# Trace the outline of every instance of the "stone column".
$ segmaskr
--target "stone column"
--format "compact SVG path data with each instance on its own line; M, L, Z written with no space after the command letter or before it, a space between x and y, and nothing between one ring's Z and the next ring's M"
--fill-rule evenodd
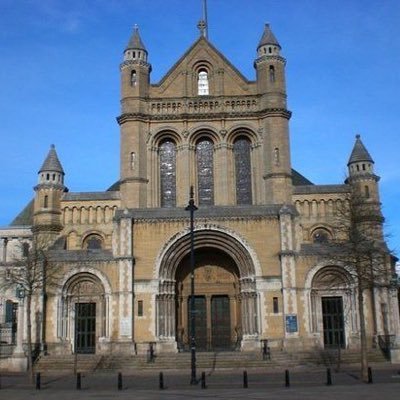
M192 170L191 165L190 148L189 144L184 144L177 147L176 160L176 179L179 184L176 188L176 202L178 207L184 206L187 204L188 198L189 188L192 181L191 178Z
M159 290L160 293L156 296L157 323L156 332L160 346L157 347L161 350L172 351L176 351L177 347L176 337L175 308L175 293L174 286L175 282L165 280L160 283Z
M122 342L130 342L134 340L133 313L133 237L133 221L127 209L125 210L123 215L119 222L119 242L117 246L118 251L119 283L119 320L118 339Z
M232 184L232 177L230 173L232 169L231 161L229 157L229 152L232 152L230 147L225 143L221 143L221 144L214 146L215 151L214 154L214 187L219 189L214 191L215 195L215 205L226 205L233 204L233 197L232 188L234 187ZM231 168L227 168L228 165Z
M283 206L279 213L280 224L281 246L280 258L281 260L282 283L283 307L285 338L298 337L298 325L297 327L297 331L289 332L287 331L286 326L287 319L297 319L297 326L299 322L297 301L295 259L294 243L293 216L293 209L288 206Z

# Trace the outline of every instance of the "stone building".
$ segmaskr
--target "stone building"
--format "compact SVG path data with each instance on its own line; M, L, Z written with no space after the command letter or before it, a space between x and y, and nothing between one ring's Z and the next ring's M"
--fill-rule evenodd
M11 242L33 238L46 240L50 243L49 261L62 264L62 275L57 286L34 302L35 313L46 317L37 320L33 338L53 354L122 352L126 354L144 353L152 341L160 353L186 350L189 344L190 260L190 238L188 205L190 185L194 187L195 217L195 295L197 348L205 350L226 349L258 351L261 341L267 339L271 349L303 350L328 347L358 348L360 341L357 289L355 279L342 264L321 256L321 249L340 237L335 221L338 211L351 193L358 193L366 210L364 222L374 227L377 242L383 242L378 182L373 161L358 135L348 162L348 178L344 184L330 185L313 184L292 168L290 156L289 123L291 113L287 108L284 59L281 46L267 24L258 45L255 61L256 81L247 79L202 34L158 83L152 83L150 58L136 27L124 51L121 66L121 114L117 119L120 126L120 179L104 192L78 193L66 190L64 172L53 145L39 172L34 201L19 215L11 226L0 231L3 271L12 267L7 256ZM370 347L375 344L379 335L400 335L399 314L396 290L382 286L365 291L365 319ZM2 310L7 301L18 303L14 292L1 293ZM330 286L326 278L335 275L340 282ZM390 258L388 253L384 265L391 272Z

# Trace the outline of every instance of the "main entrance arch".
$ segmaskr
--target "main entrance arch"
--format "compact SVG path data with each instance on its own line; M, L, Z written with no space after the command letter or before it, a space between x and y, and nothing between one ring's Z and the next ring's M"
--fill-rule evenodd
M251 256L243 244L233 236L219 230L205 229L200 229L195 232L195 296L196 344L198 349L205 350L216 350L240 348L243 339L255 339L258 334L258 312L254 265ZM190 330L189 323L189 305L191 297L190 276L190 236L188 232L169 245L164 253L160 263L159 290L157 297L157 335L160 341L175 342L182 349L187 349L189 345Z

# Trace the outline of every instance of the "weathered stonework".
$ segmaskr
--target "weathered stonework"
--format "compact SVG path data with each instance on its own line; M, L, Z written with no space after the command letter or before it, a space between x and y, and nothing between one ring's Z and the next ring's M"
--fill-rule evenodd
M365 224L374 224L378 238L382 236L378 181L370 160L349 161L350 177L343 185L314 185L291 168L288 124L291 114L286 105L285 60L280 53L281 47L267 26L255 59L256 81L248 81L203 35L192 45L159 83L150 83L151 64L136 29L125 53L121 69L121 114L117 119L121 132L120 179L106 192L68 193L63 183L64 173L53 147L41 170L33 207L33 217L24 228L0 229L0 269L11 268L12 246L39 236L49 238L51 259L61 264L60 288L49 291L46 303L36 298L33 309L41 314L46 307L45 339L41 335L42 326L35 327L34 342L46 341L47 352L55 354L83 352L134 354L147 352L151 342L157 351L172 352L187 350L189 345L190 253L189 213L185 211L191 184L195 193L195 291L197 306L198 346L205 349L258 350L265 338L272 349L310 350L332 346L324 302L336 301L341 307L343 347L359 348L359 336L356 287L343 265L321 258L321 243L316 243L323 234L331 241L341 236L333 225L338 212L352 190L367 191L370 197L365 203L371 218ZM377 287L365 294L365 312L369 344L374 346L379 335L400 335L397 299L393 290ZM174 151L166 170L174 176L173 184L165 189L161 168L161 148L165 142L172 143ZM342 273L348 280L348 286L329 288L324 282L324 273L331 270ZM203 171L199 158L199 143L212 143L212 160ZM241 203L239 169L248 181L246 203ZM244 153L234 153L239 140L248 143L249 164L244 165ZM7 300L22 304L11 291L0 294L3 311ZM199 73L206 73L207 94L199 94ZM162 199L172 193L175 202L162 208ZM203 187L201 173L209 176L213 186ZM92 329L79 328L87 304L86 322ZM27 332L20 330L19 347ZM356 171L366 165L368 170L361 174ZM6 319L4 310L0 316L0 324Z

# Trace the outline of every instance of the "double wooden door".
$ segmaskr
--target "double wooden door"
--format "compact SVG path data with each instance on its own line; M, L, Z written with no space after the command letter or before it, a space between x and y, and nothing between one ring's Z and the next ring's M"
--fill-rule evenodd
M231 314L229 297L226 295L213 295L210 300L211 304L207 307L207 301L206 296L195 296L194 304L195 326L195 334L196 348L199 350L219 350L230 349L232 345L231 323L230 312ZM188 330L190 338L191 326L191 298L189 295L188 300ZM207 309L210 314L210 316L207 315Z
M95 353L96 337L96 303L92 302L88 303L75 303L75 314L76 318L75 323L75 349L76 353L82 353L86 354Z

